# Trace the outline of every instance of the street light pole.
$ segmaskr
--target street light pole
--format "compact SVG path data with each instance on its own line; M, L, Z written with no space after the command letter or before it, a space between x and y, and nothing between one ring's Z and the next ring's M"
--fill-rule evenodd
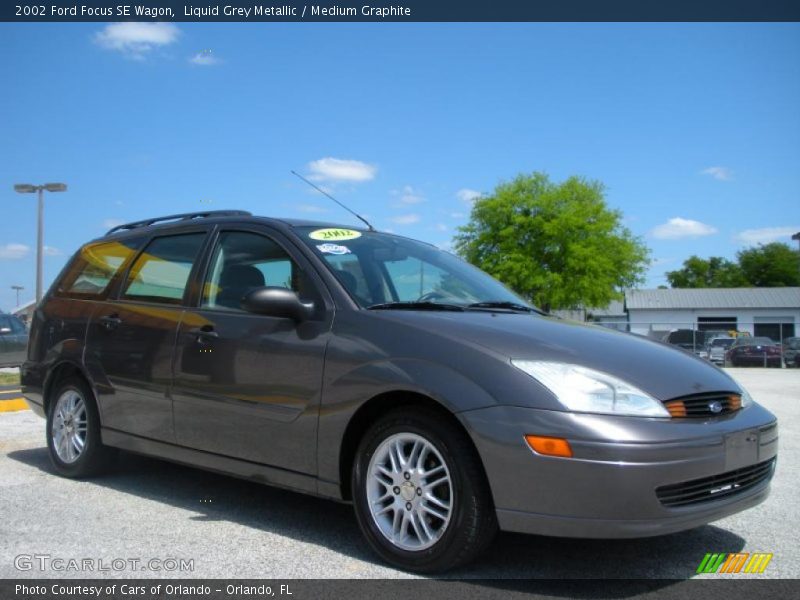
M795 234L794 234L791 239L794 240L798 241L800 244L800 232L799 232ZM798 268L800 268L800 253L799 251L798 258Z
M36 304L40 303L43 293L43 218L44 202L43 191L56 192L63 192L67 190L66 184L60 183L47 183L42 185L22 184L18 184L14 185L14 189L19 193L31 193L38 192L37 225L37 261L36 284Z
M36 277L36 304L38 305L42 297L43 281L43 211L44 207L43 196L43 188L39 185L38 190L37 225L37 254Z
M22 286L16 285L12 285L11 288L12 289L16 291L16 307L20 307L19 299L19 295L20 291L26 289Z

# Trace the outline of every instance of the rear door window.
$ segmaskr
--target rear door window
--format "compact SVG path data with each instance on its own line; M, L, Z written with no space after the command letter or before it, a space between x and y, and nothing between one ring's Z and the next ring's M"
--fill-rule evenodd
M152 240L131 266L121 297L126 299L171 304L181 304L193 265L200 253L207 233L203 232L159 237Z

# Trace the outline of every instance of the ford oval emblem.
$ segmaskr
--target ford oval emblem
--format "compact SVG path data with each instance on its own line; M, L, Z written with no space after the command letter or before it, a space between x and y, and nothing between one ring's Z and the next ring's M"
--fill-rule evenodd
M709 411L715 414L722 412L723 408L722 404L718 401L715 401L708 404Z

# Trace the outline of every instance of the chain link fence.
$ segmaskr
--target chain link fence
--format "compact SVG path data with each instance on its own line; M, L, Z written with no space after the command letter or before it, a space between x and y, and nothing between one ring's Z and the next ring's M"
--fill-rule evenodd
M742 321L728 322L699 323L695 321L679 322L635 321L611 318L589 319L594 324L668 343L675 345L722 366L741 366L794 368L799 366L800 340L793 322Z

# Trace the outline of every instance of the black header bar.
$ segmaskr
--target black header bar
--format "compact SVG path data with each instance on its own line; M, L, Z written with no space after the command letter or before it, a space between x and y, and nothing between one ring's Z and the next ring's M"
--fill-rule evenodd
M0 3L0 21L13 22L125 21L210 22L531 22L659 22L690 21L705 22L800 21L800 1L796 0L398 0L391 2L369 0L313 3L291 0L269 4L255 0L219 2L198 0L194 2L128 2L121 0L77 2L60 0L47 0L40 3L18 0Z

